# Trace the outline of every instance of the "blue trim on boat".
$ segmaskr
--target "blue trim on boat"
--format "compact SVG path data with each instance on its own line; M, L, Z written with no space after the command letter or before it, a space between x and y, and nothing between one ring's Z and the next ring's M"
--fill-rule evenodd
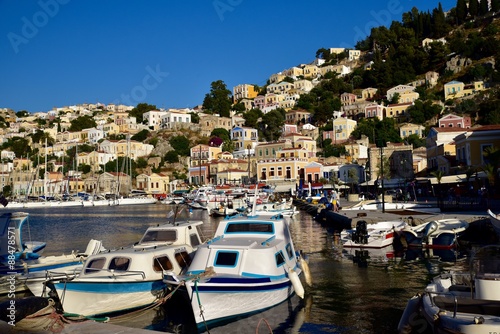
M83 264L81 261L77 260L78 261L64 263L56 264L47 266L39 267L32 268L28 267L28 271L29 273L55 269L62 268L75 265Z
M226 283L231 284L233 283L240 284L247 283L245 284L252 283L267 283L272 281L269 277L253 277L255 278L247 277L241 277L237 278L231 277L213 277L208 280L207 283Z
M245 277L256 278L268 278L271 280L277 280L286 278L288 276L285 274L273 276L256 274L246 272L242 272L242 274L241 275Z
M291 286L291 282L289 281L260 286L250 285L250 283L244 283L238 286L226 286L222 284L218 284L215 286L209 286L202 283L198 283L197 288L197 292L210 293L226 293L230 292L239 293L251 293L272 291L285 289ZM237 282L232 283L236 284Z
M92 293L114 294L129 293L153 291L161 290L166 288L166 284L161 281L163 280L154 280L156 281L126 282L118 282L114 281L106 282L82 282L74 281L55 283L54 285L57 289L71 291L78 291Z

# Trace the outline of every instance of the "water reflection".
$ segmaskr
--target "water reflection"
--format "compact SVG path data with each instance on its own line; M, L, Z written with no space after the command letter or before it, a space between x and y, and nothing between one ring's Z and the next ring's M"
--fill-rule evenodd
M270 328L276 333L395 333L400 318L409 298L423 289L432 277L445 270L455 269L460 270L466 265L466 253L441 250L424 251L417 249L399 253L389 249L358 252L354 249L343 249L338 236L332 233L313 220L310 214L302 212L291 221L290 229L297 250L301 250L307 255L313 282L312 288L306 289L307 298L303 301L296 297L266 311L211 329L209 333L243 333L268 332ZM138 241L148 226L164 223L171 206L161 205L146 206L46 209L31 210L30 233L33 239L47 242L46 255L56 255L76 249L83 250L91 238L102 240L107 249L128 245ZM165 306L113 319L113 323L135 328L147 328L165 332L188 333L195 331L190 324L190 306L169 301ZM205 240L212 237L221 218L210 217L206 211L196 210L191 214L187 211L182 211L181 218L201 219L205 222L201 227L201 235Z

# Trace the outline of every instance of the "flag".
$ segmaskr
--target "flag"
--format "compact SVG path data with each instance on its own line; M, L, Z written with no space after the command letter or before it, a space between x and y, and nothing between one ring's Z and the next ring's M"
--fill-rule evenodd
M8 202L8 200L4 197L3 193L0 193L0 204L4 206L5 207L7 206Z

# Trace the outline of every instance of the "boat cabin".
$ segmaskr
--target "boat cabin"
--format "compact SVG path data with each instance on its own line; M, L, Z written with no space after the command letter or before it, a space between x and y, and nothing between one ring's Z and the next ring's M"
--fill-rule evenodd
M103 253L92 256L88 258L80 275L80 278L87 278L107 276L125 276L129 278L137 274L137 279L149 280L149 279L161 277L163 271L170 271L181 272L191 264L191 257L192 249L185 247L174 248L170 247L158 247L156 248L142 249L128 248L107 253Z
M139 242L133 246L137 248L164 245L181 245L185 244L190 245L194 248L201 244L201 240L197 226L202 225L204 221L184 221L176 223L169 223L148 228Z
M256 217L237 217L226 219L220 222L214 238L198 248L197 254L189 268L189 274L196 274L202 272L208 267L212 267L217 274L236 274L251 277L277 277L283 274L283 268L294 267L295 253L287 224L283 219L260 219Z

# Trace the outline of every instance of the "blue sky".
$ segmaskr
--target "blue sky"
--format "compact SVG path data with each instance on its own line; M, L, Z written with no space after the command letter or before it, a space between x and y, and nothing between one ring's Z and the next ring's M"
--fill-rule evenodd
M365 37L373 26L387 25L394 20L400 21L402 13L416 6L421 10L432 10L439 2L410 0L352 1L315 0L311 1L211 0L196 1L62 0L0 0L0 108L4 107L32 112L45 111L58 107L82 103L121 103L135 105L145 102L164 108L186 108L201 104L213 81L223 80L231 91L234 85L245 83L263 85L271 74L299 64L311 62L319 48L339 47L353 47L356 42ZM456 5L456 0L441 1L445 11Z

